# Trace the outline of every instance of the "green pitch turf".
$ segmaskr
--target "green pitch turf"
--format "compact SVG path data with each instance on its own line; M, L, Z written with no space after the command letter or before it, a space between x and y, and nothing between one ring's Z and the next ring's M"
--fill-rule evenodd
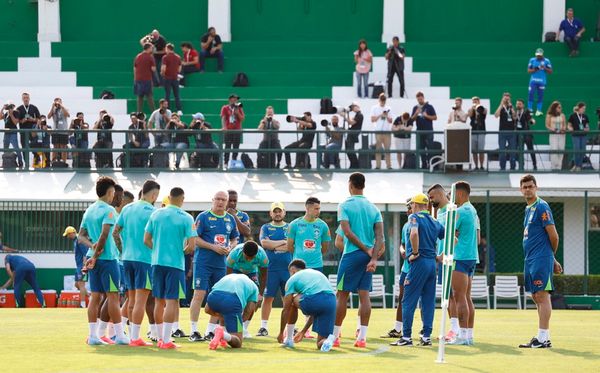
M394 347L387 345L391 340L378 338L393 325L394 310L373 310L367 349L357 349L352 346L356 321L355 310L349 310L343 330L342 347L329 353L322 353L316 350L314 340L305 340L293 350L282 349L275 340L277 316L269 323L271 335L267 337L257 337L244 341L243 349L235 350L228 348L209 352L207 343L191 343L183 339L177 340L183 346L177 350L162 351L155 348L134 348L123 346L86 346L85 341L88 330L85 311L80 309L0 309L0 335L2 347L0 362L1 372L149 372L191 369L208 371L255 372L335 372L432 371L511 372L600 371L600 311L553 311L551 328L553 348L546 350L525 350L516 348L519 343L527 342L537 331L537 318L535 310L478 310L476 315L475 346L447 346L446 363L442 365L434 363L437 353L437 343L432 347ZM185 332L189 332L188 309L181 309L181 324ZM249 328L255 334L260 324L257 317ZM438 330L440 313L438 309L433 332ZM207 318L203 313L199 324L204 328ZM418 311L415 320L417 334L420 327ZM278 316L278 310L274 310L273 315Z

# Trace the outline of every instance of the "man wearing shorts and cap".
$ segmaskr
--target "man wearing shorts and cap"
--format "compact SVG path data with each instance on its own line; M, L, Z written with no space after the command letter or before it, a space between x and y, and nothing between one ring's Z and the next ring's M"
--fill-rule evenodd
M535 116L543 116L542 108L544 93L546 86L546 78L547 74L550 74L554 71L550 60L544 57L544 49L538 48L535 53L535 57L531 58L528 65L528 73L531 75L529 85L528 108L533 113L534 96L537 91L537 107L535 112Z

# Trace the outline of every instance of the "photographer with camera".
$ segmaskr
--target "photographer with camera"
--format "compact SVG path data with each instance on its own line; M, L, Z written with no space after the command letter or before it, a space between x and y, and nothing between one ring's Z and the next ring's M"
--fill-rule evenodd
M213 27L209 27L207 31L201 38L200 65L200 72L205 72L205 58L217 58L217 69L219 73L222 73L224 68L224 56L222 48L222 42L220 36L216 33L216 29Z
M126 154L128 160L127 164L131 167L146 167L148 158L148 153L144 152L133 152L132 149L148 149L150 144L149 135L146 128L145 117L144 113L134 113L136 112L130 114L131 123L128 127L128 130L133 131L127 134L127 143L122 147L129 150Z
M343 129L339 125L339 118L337 115L333 115L330 123L326 120L322 120L321 125L326 128L327 142L325 146L325 149L332 152L326 152L322 163L324 168L329 169L332 164L336 169L340 168L339 152L342 148L344 134L342 133ZM345 111L343 115L347 115Z
M95 123L93 129L96 130L100 130L97 134L97 142L94 144L93 149L111 149L111 152L96 152L96 168L114 168L112 149L113 145L112 135L111 131L114 125L114 118L103 108L99 113L99 118Z
M153 72L152 77L155 86L161 86L161 80L158 72L161 71L161 63L162 59L165 54L165 50L167 42L164 37L160 34L158 30L154 29L151 33L145 36L140 39L140 43L145 50L146 43L152 45L152 55L156 68ZM137 112L142 112L139 108Z
M416 122L416 128L417 132L421 131L425 131L429 132L433 131L433 121L437 119L437 115L433 106L426 101L422 92L417 92L416 97L417 101L417 105L414 106L412 110L411 119ZM422 151L425 150L432 150L434 143L434 137L433 133L418 134L418 150ZM428 169L431 156L430 152L421 152L421 169Z
M447 124L458 122L466 123L467 119L467 115L462 108L462 103L463 101L461 97L456 97L454 106L452 108L448 118Z
M29 93L25 92L22 95L22 104L16 110L18 113L18 117L20 121L19 129L31 129L35 127L40 117L40 113L38 109L35 105L30 104L30 97ZM25 147L25 146L29 141L31 136L27 133L21 133L20 136L21 147ZM29 154L26 150L24 153L24 159L29 161Z
M52 156L52 161L58 161L67 162L67 152L57 152L56 149L67 149L68 143L68 133L67 131L69 127L68 122L68 118L70 115L68 109L63 104L61 98L55 98L47 116L48 118L52 118L54 126L53 125L52 143L55 150Z
M587 138L587 134L589 131L589 118L585 113L586 105L584 102L580 102L574 107L574 111L570 116L568 120L568 130L572 135L573 150L577 152L573 155L574 161L574 165L571 171L580 171L583 163L584 153L582 153L586 150Z
M397 117L394 121L392 127L393 137L394 135L395 148L398 152L397 157L398 164L400 169L404 168L406 164L406 161L403 164L403 158L406 160L406 157L403 152L409 152L411 147L411 133L414 123L414 121L410 118L410 114L408 112L404 112L401 116Z
M280 122L274 118L274 110L272 106L268 106L266 109L265 117L261 120L258 126L258 130L267 131L263 133L263 139L259 145L259 149L267 149L272 150L281 149L278 132L280 128ZM257 168L280 168L280 164L282 157L282 152L276 153L259 153L257 156ZM276 158L278 162L274 162Z
M88 149L89 145L89 142L87 130L89 129L89 124L85 122L84 118L84 114L81 112L77 112L76 117L72 121L69 128L72 130L72 134L70 138L70 143L72 148L84 150ZM73 167L79 167L81 162L80 161L84 159L89 161L89 153L83 152L75 152L73 155Z
M187 127L185 123L181 121L180 116L174 113L171 117L171 119L167 125L167 130L169 130L169 144L167 148L176 150L175 152L176 160L175 165L176 169L179 169L181 159L184 153L184 150L189 148L188 139L189 133L187 133Z
M374 126L374 130L377 131L375 138L376 138L376 151L375 155L376 163L376 169L381 169L381 155L380 151L382 150L386 151L385 156L386 165L388 169L392 169L391 162L391 153L389 153L391 146L391 127L392 119L391 108L385 104L387 99L385 93L380 93L378 100L378 104L373 106L371 109L371 121Z
M18 161L17 166L22 169L23 165L23 157L21 152L19 148L18 136L16 132L10 130L16 130L19 122L19 114L17 110L15 110L15 105L9 100L3 107L0 111L0 120L4 120L6 132L4 132L3 143L3 150L5 154L11 145L16 151Z
M312 119L312 114L306 111L302 117L298 117L289 115L285 118L288 123L296 123L298 131L303 131L302 136L299 140L287 145L284 149L288 150L295 149L312 149L314 140L316 128L316 123ZM310 168L309 153L297 153L296 158L296 162L294 168ZM289 169L291 168L291 153L287 152L285 154L286 164L284 168Z
M467 114L470 119L470 125L472 130L471 143L471 149L473 160L475 164L475 170L484 170L485 152L485 137L486 125L485 121L487 114L487 109L481 105L479 97L475 96L472 99L472 107L469 109ZM535 166L535 159L534 164Z
M359 134L362 128L364 117L357 102L353 102L349 107L350 112L354 113L354 117L350 117L349 112L341 113L348 124L348 131L345 142L345 146L351 170L360 168L359 158L356 152L354 152L355 144L359 142ZM368 135L364 135L367 139L368 139Z
M400 97L404 97L405 92L404 67L405 49L400 44L398 36L394 36L392 40L392 45L387 50L385 54L385 58L388 62L387 87L388 85L388 97L392 98L392 90L394 75L398 76L400 87Z
M228 104L223 106L220 112L222 128L224 135L224 146L225 150L230 149L238 150L239 149L242 137L242 134L238 132L230 132L233 131L237 131L241 130L243 121L245 120L245 116L242 103L239 102L239 96L235 94L231 94L228 99L229 100ZM225 165L228 165L230 155L228 151L224 156ZM238 152L232 152L232 160L237 160Z
M498 141L500 154L499 155L499 164L502 171L506 169L507 156L510 160L510 169L515 171L516 165L517 135L515 131L516 130L515 121L515 113L511 101L511 93L505 92L499 105L494 115L499 119L499 130ZM502 152L507 149L510 152Z
M212 129L212 124L205 121L204 115L200 112L193 114L191 123L190 124L190 129L194 130L194 136L197 149L218 149L217 145L213 140L211 133L208 131ZM213 168L217 167L219 160L218 152L213 153L195 153L189 163L195 163L194 167L209 168ZM199 156L199 160L193 162L195 156Z
M153 45L149 43L143 44L143 51L137 54L134 61L134 94L137 99L137 112L143 112L143 104L144 98L146 98L150 111L154 111L153 90L153 79L158 79L155 75L157 72L157 63L152 56L153 50ZM159 85L159 81L155 81L155 85Z
M172 113L169 109L169 102L164 99L160 99L159 104L159 108L152 112L148 121L147 125L147 129L150 130L154 137L155 146L167 146L162 144L168 144L169 142L168 134L161 130L166 129L168 123L171 119Z
M172 90L175 100L175 104L178 115L182 115L181 109L182 109L180 98L179 82L178 77L181 71L182 65L180 56L174 53L174 44L168 43L166 47L166 53L163 57L160 73L163 79L163 84L165 91L165 98L168 103L170 100L171 92Z
M30 146L32 148L37 148L48 149L48 151L38 151L34 152L33 168L47 168L51 167L49 154L50 146L50 141L49 126L47 125L47 121L46 116L42 115L34 128L39 130L31 133Z
M523 99L516 99L515 123L517 132L522 131L530 131L532 126L536 123L530 110L525 108L525 103ZM517 141L518 141L519 151L523 152L525 146L530 153L534 171L537 170L537 164L536 155L534 152L533 134L519 134Z

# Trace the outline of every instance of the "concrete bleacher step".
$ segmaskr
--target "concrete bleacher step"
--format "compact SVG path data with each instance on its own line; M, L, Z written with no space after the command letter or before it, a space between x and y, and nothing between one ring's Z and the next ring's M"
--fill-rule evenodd
M0 97L7 97L16 102L21 102L21 93L26 92L30 93L32 103L35 103L41 97L55 97L59 96L64 99L77 98L83 99L86 98L92 98L93 91L93 87L63 86L44 86L22 85L8 86L2 85L0 88Z
M42 58L34 57L18 57L18 72L61 72L61 59L54 57L46 57Z
M32 72L0 72L0 80L4 86L36 86L45 87L52 86L56 87L63 86L76 86L76 73L72 72Z
M416 92L420 91L423 92L428 99L446 99L450 98L450 87L424 86L406 86L405 88L408 94L410 92L410 98L412 98ZM356 86L350 87L334 86L332 89L332 96L337 101L347 101L349 102L357 98L357 91ZM399 92L399 86L397 80L395 80L393 86L393 96L398 96ZM372 93L372 88L369 88L369 92ZM384 85L384 89L387 89L387 85Z

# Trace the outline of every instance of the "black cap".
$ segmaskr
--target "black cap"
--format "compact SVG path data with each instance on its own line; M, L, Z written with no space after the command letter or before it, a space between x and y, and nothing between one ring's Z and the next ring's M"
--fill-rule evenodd
M235 98L239 99L240 97L236 94L233 93L229 95L229 99L234 98Z

